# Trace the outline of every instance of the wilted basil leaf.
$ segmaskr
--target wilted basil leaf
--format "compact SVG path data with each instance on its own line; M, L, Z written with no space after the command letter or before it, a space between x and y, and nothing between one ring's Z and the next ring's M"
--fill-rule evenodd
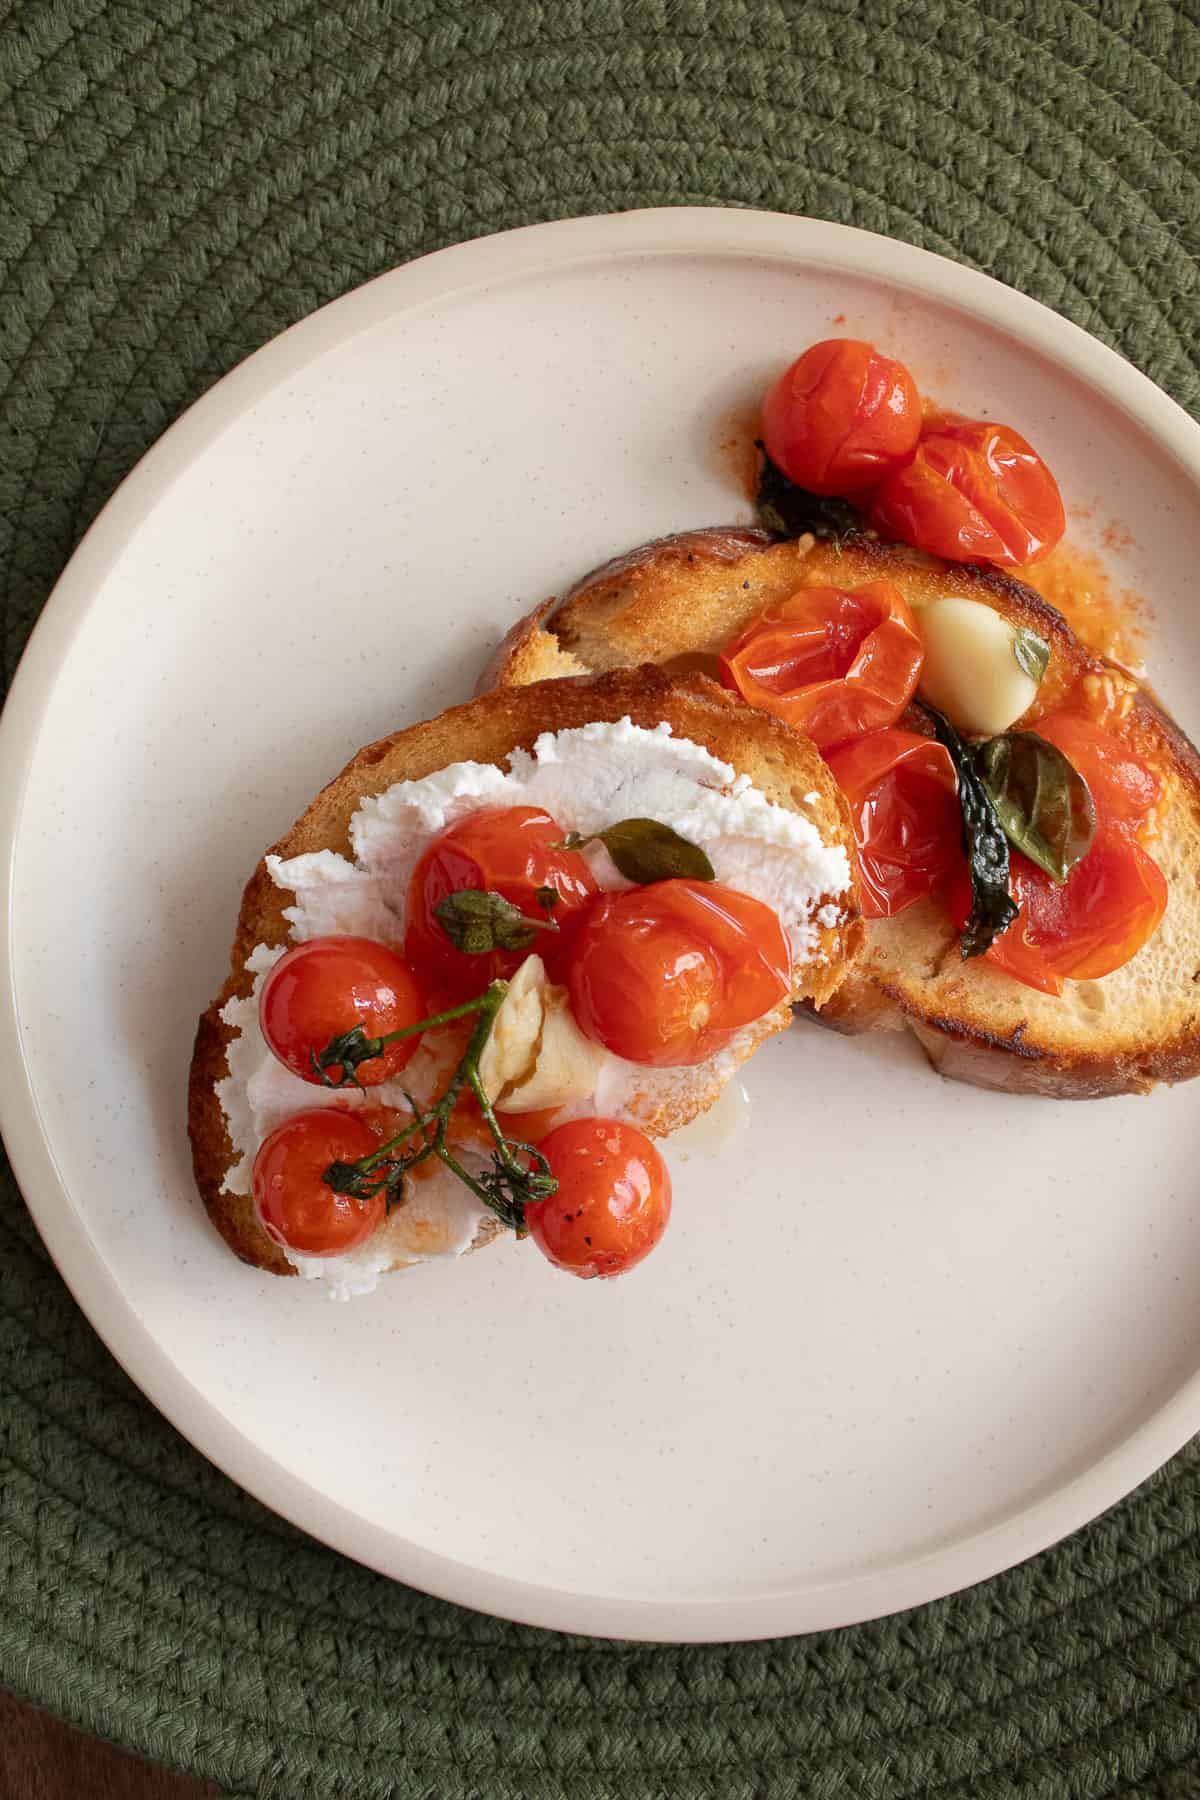
M809 533L822 540L836 540L850 533L861 532L867 527L864 515L849 502L839 497L817 495L792 483L774 463L759 443L763 461L756 496L756 508L760 521L767 529L789 538Z
M705 851L662 822L646 818L630 818L591 834L569 833L562 848L579 849L594 841L602 841L618 870L629 880L642 885L673 878L684 878L708 882L715 879L715 871Z
M1018 666L1025 675L1036 684L1040 684L1046 672L1050 656L1050 645L1035 633L1025 628L1019 628L1014 632L1013 653Z
M935 726L936 736L949 753L958 778L958 792L962 821L962 839L971 881L972 909L960 935L960 954L964 960L982 955L1013 922L1019 910L1011 896L1008 840L994 804L976 768L972 752L945 717L932 708L923 707Z
M497 892L465 889L446 895L433 909L453 946L468 954L484 954L496 951L517 951L530 947L540 931L557 931L557 924L551 919L534 919L524 914Z
M981 776L1008 839L1056 882L1064 883L1075 864L1088 852L1095 835L1097 814L1087 785L1061 750L1029 731L1002 735L979 747L975 753Z

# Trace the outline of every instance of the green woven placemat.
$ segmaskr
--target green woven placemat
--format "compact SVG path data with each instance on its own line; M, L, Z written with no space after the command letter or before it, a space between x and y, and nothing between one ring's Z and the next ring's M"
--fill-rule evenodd
M739 0L523 0L493 7L420 0L247 0L207 6L188 0L39 0L3 7L0 46L3 661L6 678L66 556L119 479L188 402L279 329L375 273L453 240L539 219L676 201L762 205L852 222L954 255L1038 296L1114 345L1197 411L1200 18L1194 2L1023 0L739 4ZM1126 1503L1060 1548L977 1590L890 1621L800 1640L707 1649L648 1648L561 1638L470 1614L379 1579L309 1541L247 1499L184 1445L113 1364L60 1285L6 1172L0 1207L0 1680L91 1729L249 1794L557 1800L557 1796L978 1800L1200 1794L1200 1452L1188 1451Z

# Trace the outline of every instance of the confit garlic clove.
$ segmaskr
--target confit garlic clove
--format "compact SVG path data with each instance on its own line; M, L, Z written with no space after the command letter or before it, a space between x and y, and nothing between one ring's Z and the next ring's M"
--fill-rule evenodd
M532 1075L543 1030L546 984L545 969L540 957L531 954L520 966L511 981L479 1060L479 1077L489 1100L494 1106L505 1089Z
M1018 664L1014 650L1015 628L991 607L974 600L950 598L921 607L915 614L925 653L917 694L944 715L966 735L994 736L1007 730L1030 708L1039 686Z
M601 1047L584 1036L577 1025L569 1007L566 989L548 984L544 990L545 1006L540 1044L531 1075L506 1090L500 1102L505 1111L524 1113L563 1105L590 1097L594 1092L605 1053Z
M605 1052L581 1034L568 1007L566 990L548 983L541 958L530 954L518 969L495 1019L479 1063L480 1079L491 1103L508 1112L528 1112L560 1105L592 1095Z

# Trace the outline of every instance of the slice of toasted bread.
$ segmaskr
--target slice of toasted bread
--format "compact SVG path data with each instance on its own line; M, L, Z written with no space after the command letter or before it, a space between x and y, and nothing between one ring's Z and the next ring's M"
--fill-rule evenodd
M1180 1081L1200 1071L1200 760L1194 747L1142 686L1086 649L1059 612L1027 585L998 571L947 565L913 550L852 536L835 545L805 537L784 543L751 529L713 529L664 538L601 567L557 603L544 603L511 631L486 671L488 679L508 683L534 679L553 668L604 669L650 658L669 669L715 669L716 653L768 604L806 585L858 586L882 577L894 581L912 604L958 595L982 601L1049 642L1050 662L1027 726L1082 682L1109 703L1118 728L1163 778L1164 793L1150 850L1171 883L1167 914L1151 941L1123 968L1099 981L1068 982L1062 999L1041 995L983 961L961 961L949 919L935 900L923 901L895 919L869 923L866 951L835 995L812 1012L843 1032L908 1027L942 1073L980 1085L1068 1099L1146 1091L1159 1081Z
M539 734L628 717L646 729L667 722L675 736L696 742L744 775L768 800L811 819L824 843L846 845L850 833L842 799L814 747L772 719L754 712L707 680L673 681L654 667L583 679L555 680L495 691L361 749L268 854L287 858L322 849L350 855L350 822L362 799L464 760L502 765L515 748L530 748ZM249 997L254 980L246 965L256 946L284 946L290 939L284 908L292 897L273 883L264 856L244 891L227 981L199 1022L189 1083L189 1124L196 1180L210 1216L230 1247L244 1260L280 1274L295 1273L290 1263L260 1230L249 1196L228 1192L224 1182L236 1159L215 1085L228 1074L226 1051L234 1033L221 1014L229 1001ZM638 1107L638 1122L654 1136L671 1132L711 1104L727 1076L765 1037L788 1026L790 1013L786 1002L738 1036L736 1053L694 1071L647 1071L646 1101ZM863 936L852 899L841 898L837 923L818 925L818 949L810 965L798 970L798 994L823 1002L834 992ZM487 1221L477 1241L489 1241L495 1230Z

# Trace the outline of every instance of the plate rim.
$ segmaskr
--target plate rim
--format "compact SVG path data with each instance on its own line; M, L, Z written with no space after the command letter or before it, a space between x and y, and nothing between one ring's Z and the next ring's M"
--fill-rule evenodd
M153 445L119 486L74 551L34 626L0 715L0 836L5 846L0 898L0 1051L13 1075L0 1088L0 1125L17 1183L54 1264L94 1329L145 1396L196 1449L254 1497L339 1553L441 1599L535 1627L641 1641L686 1643L742 1641L841 1627L929 1602L999 1574L1079 1529L1148 1478L1200 1428L1200 1369L1086 1469L995 1524L897 1564L821 1585L731 1596L658 1599L580 1593L501 1576L427 1549L362 1518L279 1465L193 1385L159 1345L105 1265L60 1175L24 1058L15 993L13 882L27 784L57 673L109 567L178 476L261 396L380 320L580 264L694 255L782 259L888 281L957 308L1023 342L1105 395L1177 462L1200 493L1200 425L1121 355L1027 295L941 255L872 232L798 215L722 207L669 207L544 222L452 245L379 275L285 330L215 383Z

